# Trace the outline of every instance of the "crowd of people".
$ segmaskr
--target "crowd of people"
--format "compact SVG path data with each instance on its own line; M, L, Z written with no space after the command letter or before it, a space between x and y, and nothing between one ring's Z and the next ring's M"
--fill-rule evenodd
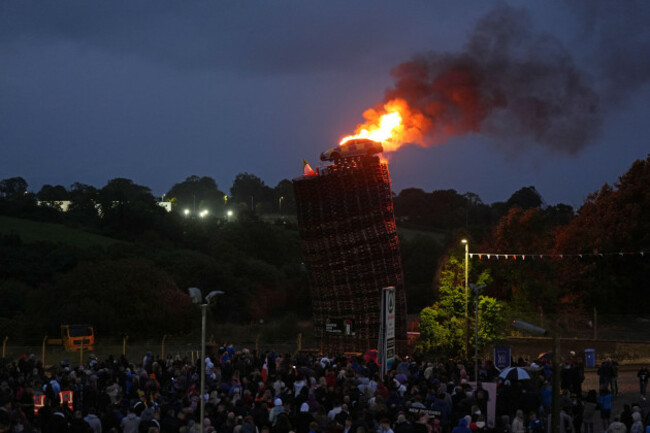
M200 367L205 367L204 433L547 433L550 427L552 369L547 361L527 366L532 379L522 381L497 378L498 372L489 362L481 366L478 386L462 362L455 360L397 359L391 370L381 377L380 367L372 356L355 354L328 357L305 353L290 355L271 351L258 355L246 349L238 350L232 345L214 346L204 363L176 355L162 359L149 353L135 363L123 356L99 359L92 354L85 365L73 365L66 361L45 368L33 355L23 355L18 361L2 362L0 373L0 432L169 433L200 433ZM601 392L581 390L585 372L580 361L568 360L561 369L562 388L560 433L592 433L602 431L613 433L644 433L640 409L632 407L610 421L614 382L601 365ZM494 382L498 383L493 396L480 382ZM488 401L495 398L496 412L488 419Z

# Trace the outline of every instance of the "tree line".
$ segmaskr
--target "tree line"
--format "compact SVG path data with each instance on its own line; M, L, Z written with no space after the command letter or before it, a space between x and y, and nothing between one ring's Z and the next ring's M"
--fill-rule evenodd
M0 239L0 333L40 337L63 323L91 322L104 334L180 333L195 328L196 307L190 304L186 292L187 286L227 292L213 308L218 320L255 323L261 319L302 320L311 318L308 284L295 219L295 204L291 182L285 179L272 188L256 176L245 172L236 177L227 195L211 177L192 176L172 186L163 198L172 203L173 212L163 210L149 188L119 177L99 188L79 183L67 187L46 185L33 194L22 177L0 180L0 215L57 223L105 236L113 242L106 246L82 247L64 243L24 242L18 233L5 233ZM481 314L493 318L480 331L482 344L487 344L502 332L497 325L513 318L533 320L543 312L580 320L595 307L602 312L645 314L644 303L650 300L645 277L650 269L647 254L595 256L593 252L647 252L650 239L650 159L636 161L617 183L593 193L578 210L564 204L548 205L532 185L518 189L506 202L486 204L475 194L444 190L405 189L393 196L410 314L419 314L420 325L430 344L420 346L424 350L442 350L438 341L451 342L444 350L452 353L462 347L465 308L464 251L459 239L469 239L472 251L491 251L495 253L554 254L553 258L538 260L469 260L469 282L487 285L478 300ZM66 213L56 207L62 200L71 200ZM476 298L470 293L469 314L473 317ZM199 211L209 208L206 218L195 218ZM227 210L237 214L229 220Z

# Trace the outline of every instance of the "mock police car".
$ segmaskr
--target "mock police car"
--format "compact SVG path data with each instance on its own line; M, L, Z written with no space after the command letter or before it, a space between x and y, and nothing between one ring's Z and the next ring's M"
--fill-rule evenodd
M362 156L370 156L374 154L383 152L382 143L368 139L351 139L343 144L330 149L320 154L321 161L335 161L342 158L348 158Z

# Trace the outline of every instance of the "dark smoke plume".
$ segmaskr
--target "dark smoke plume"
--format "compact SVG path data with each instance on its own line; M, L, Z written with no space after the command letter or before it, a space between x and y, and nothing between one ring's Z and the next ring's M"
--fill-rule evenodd
M419 56L398 66L392 71L395 81L394 87L386 91L386 101L401 97L428 118L425 134L434 144L443 141L451 135L479 133L493 136L498 143L521 146L532 141L551 149L575 155L598 134L602 120L597 92L590 87L588 77L577 68L567 50L553 36L532 34L530 18L525 11L503 5L489 13L478 22L463 51L455 54L434 52Z
M592 56L593 68L598 77L602 105L608 108L616 108L634 94L638 89L650 83L650 3L646 0L630 0L614 3L607 0L570 0L566 3L579 19L580 39Z

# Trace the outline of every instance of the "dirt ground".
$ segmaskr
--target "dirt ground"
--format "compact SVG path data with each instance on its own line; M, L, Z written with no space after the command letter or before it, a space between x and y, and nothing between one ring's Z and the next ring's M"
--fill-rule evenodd
M644 413L648 413L650 406L650 400L643 401L640 397L639 381L637 377L637 372L643 366L640 364L632 364L628 365L623 365L619 367L618 383L619 395L615 396L613 402L612 419L621 413L625 404L639 404ZM583 384L583 391L585 392L591 389L598 391L599 387L598 375L596 369L587 369L585 372L585 381Z

